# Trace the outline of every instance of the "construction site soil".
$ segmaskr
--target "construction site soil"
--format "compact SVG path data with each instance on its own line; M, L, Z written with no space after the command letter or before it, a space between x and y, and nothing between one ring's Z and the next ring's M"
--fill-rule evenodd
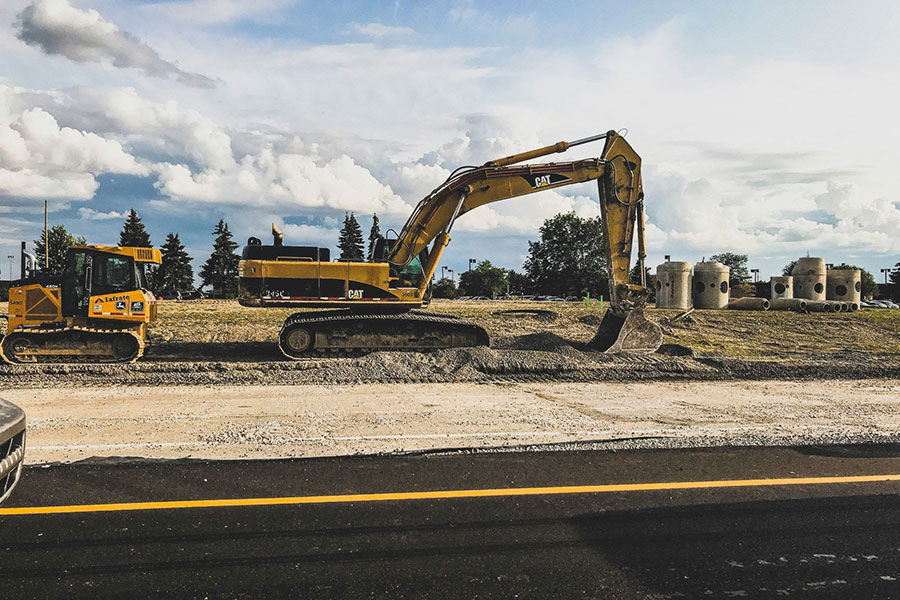
M0 388L68 387L132 385L267 385L403 383L646 381L661 380L863 379L900 377L900 310L882 309L838 314L816 313L726 311L695 311L683 317L677 311L647 308L647 317L660 324L664 332L664 346L654 355L635 357L607 355L587 349L586 343L595 333L603 312L600 303L496 301L435 301L429 309L466 318L483 326L491 334L492 346L423 352L376 352L363 356L285 360L275 344L281 323L293 310L245 308L232 301L209 300L196 302L160 301L159 318L150 328L151 344L141 361L128 365L0 365ZM0 303L0 315L6 314L6 306Z

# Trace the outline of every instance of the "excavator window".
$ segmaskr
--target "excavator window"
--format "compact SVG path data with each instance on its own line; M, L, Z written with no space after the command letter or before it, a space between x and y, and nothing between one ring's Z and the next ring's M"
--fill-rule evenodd
M425 248L419 255L412 259L412 261L398 273L398 279L391 283L391 287L417 287L421 281L423 276L423 265L427 260L428 252Z

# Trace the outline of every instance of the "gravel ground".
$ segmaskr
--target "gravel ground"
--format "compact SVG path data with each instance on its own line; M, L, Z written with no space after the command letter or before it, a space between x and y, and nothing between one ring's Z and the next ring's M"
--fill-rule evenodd
M395 383L579 382L616 381L812 379L900 378L900 362L838 352L789 361L744 359L709 356L698 358L660 354L642 357L615 356L583 350L551 333L525 335L522 345L533 349L498 349L482 347L445 350L425 353L401 352L379 352L356 358L309 359L298 361L167 361L163 362L143 361L130 365L0 365L0 389L55 387L100 387L122 385L160 386L177 385L273 385Z
M142 360L133 365L74 365L58 366L0 365L0 389L54 386L86 387L128 385L277 385L432 382L437 383L644 381L674 380L845 379L900 377L900 311L865 311L839 315L730 311L698 311L674 322L677 311L648 309L647 317L660 323L665 334L663 353L637 358L608 356L586 349L585 344L594 334L603 314L598 304L513 302L464 302L436 301L431 309L471 319L489 330L492 347L457 349L424 353L380 352L357 358L318 358L289 362L277 350L275 339L281 322L292 310L247 308L230 301L160 302L160 317L151 327L152 345ZM499 310L536 309L552 312L554 318L493 314Z
M477 449L494 451L526 447L599 447L628 448L883 442L900 442L899 378L854 381L778 381L602 383L376 384L276 386L204 386L72 388L26 389L0 395L21 405L29 416L27 461L31 464L114 456L115 460L146 459L221 459L331 456L336 455Z

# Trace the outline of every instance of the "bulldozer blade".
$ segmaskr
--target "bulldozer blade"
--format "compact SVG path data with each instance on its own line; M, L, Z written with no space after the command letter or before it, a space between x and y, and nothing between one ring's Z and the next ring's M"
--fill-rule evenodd
M623 353L640 355L653 353L661 346L663 336L661 328L656 324L646 319L641 308L622 312L611 309L607 311L593 339L589 342L588 346L596 350L608 353Z

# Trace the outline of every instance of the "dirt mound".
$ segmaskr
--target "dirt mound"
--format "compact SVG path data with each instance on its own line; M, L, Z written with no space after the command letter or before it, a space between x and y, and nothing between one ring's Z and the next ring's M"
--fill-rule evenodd
M567 352L571 350L576 350L571 342L552 332L538 332L515 337L509 344L507 348L517 350L536 350L560 352Z
M549 310L537 309L508 309L504 310L498 310L491 313L492 316L500 318L532 318L545 321L556 321L559 317L558 313Z
M592 314L584 315L576 320L581 323L591 326L599 326L602 321L602 317L598 315Z

